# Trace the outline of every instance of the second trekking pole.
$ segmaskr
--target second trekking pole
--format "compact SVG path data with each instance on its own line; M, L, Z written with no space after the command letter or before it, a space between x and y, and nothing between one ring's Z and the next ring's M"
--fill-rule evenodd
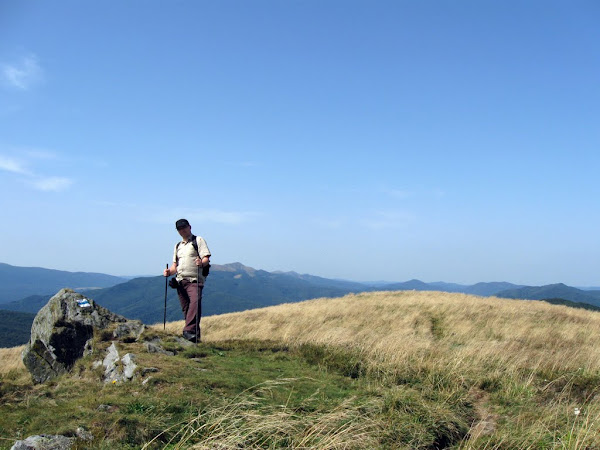
M165 331L166 327L166 318L167 298L167 291L168 281L168 277L169 276L165 277L165 288L164 307L164 320L163 322L164 326L163 328ZM169 268L169 264L167 262L166 266L167 272Z
M198 343L200 331L200 322L199 324L200 316L200 270L202 263L202 259L199 254L200 261L200 265L197 265L197 294L196 317L196 334L195 332L196 340L196 346Z

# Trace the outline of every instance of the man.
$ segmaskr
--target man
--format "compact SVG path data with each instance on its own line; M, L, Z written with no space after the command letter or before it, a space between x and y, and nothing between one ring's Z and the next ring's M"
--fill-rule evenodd
M183 240L175 245L173 263L170 268L164 270L164 276L167 277L176 274L176 279L178 283L177 291L185 321L183 332L183 338L193 342L200 342L200 323L202 290L204 286L205 278L202 274L202 268L208 265L211 254L204 239L193 235L189 222L185 219L181 219L176 222L176 228ZM194 245L194 240L197 244L197 251ZM198 316L198 324L196 318Z

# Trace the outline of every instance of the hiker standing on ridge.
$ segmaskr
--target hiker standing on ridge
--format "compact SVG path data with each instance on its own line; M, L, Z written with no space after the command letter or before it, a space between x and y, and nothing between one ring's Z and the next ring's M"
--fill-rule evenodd
M183 240L177 243L174 250L173 263L170 268L165 269L163 273L165 277L176 274L177 291L185 321L185 325L183 329L183 338L193 342L200 342L200 325L202 290L204 286L206 273L202 268L208 268L211 254L204 239L193 235L189 222L185 219L181 219L176 222L176 228Z

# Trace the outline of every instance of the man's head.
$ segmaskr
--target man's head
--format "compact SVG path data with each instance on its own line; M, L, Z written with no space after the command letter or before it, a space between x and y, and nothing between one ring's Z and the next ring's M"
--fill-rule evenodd
M185 219L178 219L176 223L176 228L179 233L182 237L182 238L187 239L191 234L191 226L187 220Z

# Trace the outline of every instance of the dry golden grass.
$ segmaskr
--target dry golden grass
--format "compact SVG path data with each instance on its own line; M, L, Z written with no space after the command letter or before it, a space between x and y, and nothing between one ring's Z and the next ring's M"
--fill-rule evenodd
M25 370L21 357L21 353L26 346L17 346L19 347L7 348L0 348L0 374L4 374L14 370L20 371L21 370Z
M600 370L600 313L549 304L544 302L500 299L452 293L411 291L397 291L356 294L334 299L320 299L204 318L202 322L202 335L204 341L216 341L234 339L278 340L292 345L305 343L335 345L359 350L380 364L393 365L411 358L421 358L427 354L434 354L453 365L455 370L493 365L505 369L526 367ZM183 326L182 321L167 324L168 331L178 334Z
M269 381L245 391L225 404L212 406L201 412L182 427L178 424L172 428L181 427L169 442L169 448L180 449L184 448L205 449L273 448L299 448L354 449L375 448L377 444L376 431L381 425L371 420L352 404L353 399L349 398L332 411L324 413L317 411L297 411L284 405L264 407L265 396L272 387L293 384L294 379L279 379ZM144 445L143 449L149 448L158 437ZM198 435L205 435L199 442L194 443Z
M425 381L431 389L451 398L465 394L465 385L480 419L474 422L461 448L536 448L550 437L551 448L583 449L600 447L600 313L537 301L510 300L440 292L397 291L356 294L334 299L320 299L204 318L202 322L202 336L204 341L243 340L275 340L294 346L313 344L338 347L358 353L368 365L367 370L379 375L380 380L412 384L412 380ZM168 331L179 334L183 322L168 323ZM490 383L498 383L500 391L491 390L494 400L490 403L490 395L485 391ZM544 382L545 374L553 381ZM581 410L581 415L575 415L574 410Z

